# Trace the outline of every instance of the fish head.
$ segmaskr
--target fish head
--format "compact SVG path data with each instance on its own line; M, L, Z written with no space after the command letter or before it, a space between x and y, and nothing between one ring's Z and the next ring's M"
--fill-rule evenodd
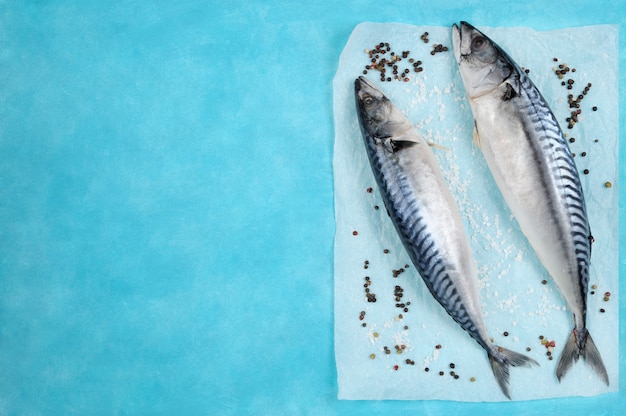
M357 111L361 128L364 134L371 137L378 138L387 138L398 134L406 130L410 123L402 113L389 99L364 76L361 76L355 80L355 94Z
M515 64L501 48L489 38L467 22L461 22L460 27L454 24L452 30L452 37L454 53L467 94L470 99L478 98L493 91L509 79L515 71Z

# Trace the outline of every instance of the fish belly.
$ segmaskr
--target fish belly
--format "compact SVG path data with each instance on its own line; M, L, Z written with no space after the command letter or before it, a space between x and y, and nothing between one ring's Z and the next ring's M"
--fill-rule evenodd
M381 179L379 183L384 199L393 221L406 249L432 294L452 318L456 321L482 345L486 347L489 339L484 326L477 285L477 272L458 209L444 181L432 151L424 144L391 154L383 150L377 156Z
M568 208L568 189L564 189L562 176L553 160L559 156L550 140L543 138L538 132L540 123L536 114L534 119L522 110L518 100L503 101L498 93L490 96L484 96L472 103L481 150L497 184L506 202L519 224L521 229L548 272L552 276L574 315L581 317L584 303L580 279L581 258L577 257L575 239L576 231L572 225L572 214ZM572 176L568 169L567 175Z

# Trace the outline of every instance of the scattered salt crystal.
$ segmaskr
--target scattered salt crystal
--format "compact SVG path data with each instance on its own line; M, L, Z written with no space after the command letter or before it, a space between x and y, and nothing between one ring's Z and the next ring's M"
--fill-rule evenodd
M510 267L510 265L509 265L503 269L498 275L497 278L500 279L509 273Z

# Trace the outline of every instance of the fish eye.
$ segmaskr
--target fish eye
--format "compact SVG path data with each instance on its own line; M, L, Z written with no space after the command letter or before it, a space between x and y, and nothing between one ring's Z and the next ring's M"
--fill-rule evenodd
M363 102L366 106L370 106L374 103L374 99L370 96L368 95L364 97Z
M484 37L480 36L479 37L475 37L472 41L472 42L471 46L472 50L479 50L483 48L486 44L487 43Z

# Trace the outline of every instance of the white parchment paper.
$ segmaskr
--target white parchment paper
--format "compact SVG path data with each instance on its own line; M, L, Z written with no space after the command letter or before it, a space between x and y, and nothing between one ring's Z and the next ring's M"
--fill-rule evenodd
M335 248L335 347L340 399L430 399L468 401L507 401L497 386L484 351L457 325L431 296L402 247L380 197L367 160L357 120L354 97L354 81L371 61L366 51L383 41L396 53L410 52L397 66L410 69L409 81L380 82L380 73L374 69L365 74L414 122L419 132L429 140L450 150L435 150L445 176L462 213L479 270L481 300L489 333L497 344L528 355L540 363L540 367L511 369L511 393L514 401L555 397L596 395L618 390L618 112L618 28L606 25L540 32L527 28L480 28L526 69L550 105L571 143L581 175L594 239L587 323L609 373L610 387L605 386L583 361L578 361L559 384L555 375L556 364L573 325L569 310L506 207L478 149L472 143L473 120L453 54L449 27L422 27L400 24L362 23L355 28L342 53L334 81L335 146L334 161L336 225ZM565 119L569 116L568 93L577 97L588 83L592 84L581 103L578 123L570 130ZM553 71L560 64L575 69L559 79ZM448 51L431 55L435 43L448 47ZM366 276L370 295L375 294L377 302L368 302L365 290ZM421 60L422 73L413 72L413 62ZM570 78L575 81L570 91L560 83ZM400 286L402 294L401 301L395 301ZM428 31L428 44L420 37Z

